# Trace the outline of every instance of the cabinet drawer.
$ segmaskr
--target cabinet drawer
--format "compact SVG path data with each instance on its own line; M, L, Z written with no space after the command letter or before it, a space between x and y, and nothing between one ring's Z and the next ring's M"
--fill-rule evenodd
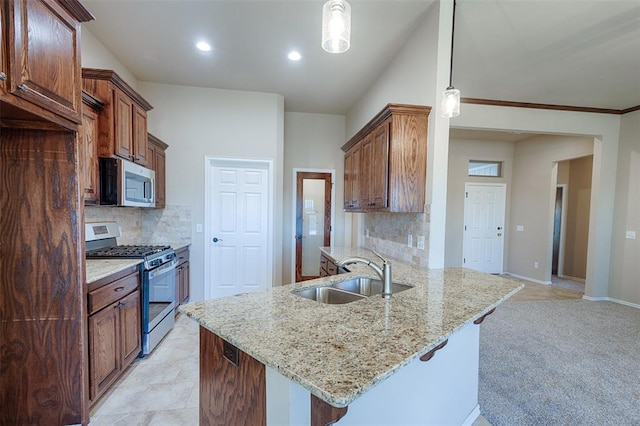
M139 284L139 274L136 273L120 279L88 293L88 311L91 314L107 306L128 294L138 288Z

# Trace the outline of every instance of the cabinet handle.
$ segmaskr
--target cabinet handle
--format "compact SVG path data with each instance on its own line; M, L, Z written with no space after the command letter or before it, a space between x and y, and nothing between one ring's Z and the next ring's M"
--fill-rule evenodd
M114 292L120 292L124 290L124 287L118 287L114 289Z
M25 92L29 90L27 86L25 84L21 84L16 87L21 91L24 91Z
M7 80L7 76L4 72L0 72L0 81L5 81Z
M83 191L86 193L90 193L93 194L94 192L94 190L89 188L87 188Z

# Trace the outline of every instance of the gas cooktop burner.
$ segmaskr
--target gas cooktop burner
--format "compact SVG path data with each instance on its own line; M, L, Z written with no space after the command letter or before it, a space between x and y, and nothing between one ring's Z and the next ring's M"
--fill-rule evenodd
M167 250L171 250L171 246L151 245L118 245L120 246L107 247L86 251L87 258L96 257L125 258L145 258Z

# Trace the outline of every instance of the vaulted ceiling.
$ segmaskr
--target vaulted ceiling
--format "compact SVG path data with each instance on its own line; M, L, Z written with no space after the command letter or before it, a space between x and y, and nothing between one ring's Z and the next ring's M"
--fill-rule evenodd
M166 0L83 0L84 4L97 18L85 26L140 80L173 84L276 93L283 94L287 111L344 114L371 85L422 20L430 6L437 6L433 0L352 0L352 42L350 50L342 54L328 54L320 48L320 36L322 1ZM464 97L623 110L640 105L640 0L457 0L453 81ZM203 37L214 46L208 55L194 50L194 43ZM302 60L294 63L286 58L292 48L302 53Z

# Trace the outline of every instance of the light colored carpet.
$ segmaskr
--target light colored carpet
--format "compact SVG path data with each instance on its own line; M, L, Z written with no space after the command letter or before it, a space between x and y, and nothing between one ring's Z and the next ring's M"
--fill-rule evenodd
M640 310L610 302L593 302L585 300L562 300L504 303L481 324L480 347L480 377L479 400L482 414L493 426L510 425L640 425Z

